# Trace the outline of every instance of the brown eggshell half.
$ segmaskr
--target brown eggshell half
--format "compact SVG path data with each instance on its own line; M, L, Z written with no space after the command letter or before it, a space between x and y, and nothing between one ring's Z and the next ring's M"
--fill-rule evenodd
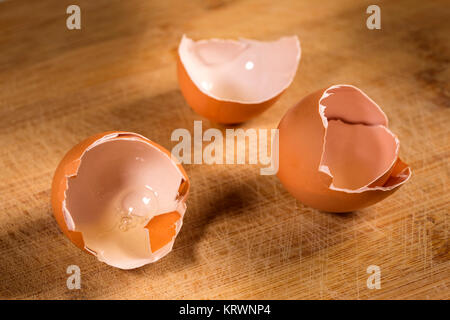
M96 255L98 259L110 265L123 269L132 269L158 260L171 251L175 238L181 227L186 207L185 203L189 190L189 180L182 166L174 161L169 151L139 134L129 132L111 131L91 136L74 147L65 155L55 171L52 186L52 205L55 218L62 231L76 246L91 254ZM122 232L113 223L108 227L112 230L104 231L101 223L115 221L117 212L123 213L114 201L122 192L121 188L131 188L132 192L124 195L127 208L139 208L140 200L145 199L147 204L157 203L150 217L135 216L144 225ZM139 198L142 190L146 194L152 195L152 200L146 196Z
M263 42L252 40L242 39L238 41L217 39L203 40L195 42L183 35L178 51L177 70L180 89L188 104L199 114L217 123L230 124L242 123L260 114L273 105L290 84L295 75L301 55L300 44L297 37L285 37L273 42Z
M388 128L388 121L386 116L378 105L359 89L350 85L335 85L309 95L288 111L279 124L279 169L277 175L284 186L295 198L307 205L320 210L332 212L348 212L364 208L380 201L394 192L411 177L411 169L398 158L399 142L397 138Z

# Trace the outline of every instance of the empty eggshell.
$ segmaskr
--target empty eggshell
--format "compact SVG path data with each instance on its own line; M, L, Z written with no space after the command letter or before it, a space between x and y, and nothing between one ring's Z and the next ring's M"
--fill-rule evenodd
M333 212L349 212L369 206L385 198L394 192L411 177L411 169L399 159L399 140L388 128L388 120L381 108L358 88L350 85L335 85L307 96L285 114L279 125L279 169L277 176L288 191L303 203L316 209Z
M181 90L188 104L199 114L215 122L228 124L241 123L261 113L273 104L291 83L296 73L301 53L298 36L284 37L276 41L266 42L244 39L238 41L217 39L194 41L184 35L178 49L178 77Z
M125 132L105 132L88 138L70 150L61 161L54 175L52 187L52 203L54 215L61 229L76 246L96 256L100 260L112 266L124 269L132 269L158 260L171 251L175 238L181 227L186 207L185 203L189 188L189 180L181 165L172 160L171 154L164 148L144 137L135 133Z

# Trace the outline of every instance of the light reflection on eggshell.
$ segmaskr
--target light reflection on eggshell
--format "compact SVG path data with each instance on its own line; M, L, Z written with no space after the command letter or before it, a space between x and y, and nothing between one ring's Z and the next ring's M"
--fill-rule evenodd
M183 36L178 49L178 77L180 88L187 102L196 112L212 121L227 124L232 124L244 122L258 115L271 106L290 85L296 73L301 55L300 43L297 36L283 37L275 41L265 42L247 39L231 40L214 39L195 41Z

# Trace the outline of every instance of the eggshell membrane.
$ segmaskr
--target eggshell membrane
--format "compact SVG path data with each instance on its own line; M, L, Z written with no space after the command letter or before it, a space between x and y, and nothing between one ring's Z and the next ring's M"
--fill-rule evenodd
M284 37L272 42L266 42L244 39L238 41L217 39L194 41L183 35L178 51L177 69L180 88L188 104L199 114L215 122L227 124L241 123L254 117L266 110L274 103L291 83L295 75L301 55L300 44L297 37Z
M396 136L387 128L388 119L379 106L359 89L350 85L335 85L309 95L288 111L279 124L279 159L277 175L286 189L300 201L307 205L320 210L332 212L348 212L364 208L380 201L394 192L410 178L411 172L410 168L398 158L399 142Z
M182 166L174 161L167 150L146 138L138 134L127 132L112 131L99 134L90 137L72 148L63 158L55 172L52 187L52 205L55 218L62 231L76 246L96 256L102 261L113 266L124 269L132 269L158 260L171 251L175 238L182 225L182 219L186 209L185 202L189 192L189 180ZM119 182L126 181L134 185L136 179L147 182L146 178L151 177L156 178L166 175L165 179L149 179L148 184L161 191L157 198L158 212L154 212L151 218L145 226L131 231L113 234L105 233L109 236L114 237L118 247L122 244L126 244L128 250L133 251L134 247L139 248L140 252L131 252L130 257L118 254L111 254L114 248L106 248L106 254L97 248L93 249L92 244L98 234L97 229L89 230L89 223L94 222L101 211L102 196L92 195L92 191L98 191L102 183L108 198L108 192L119 192L121 186ZM130 159L134 152L140 155L152 156L142 160L143 166L136 165ZM165 189L169 179L172 185ZM104 199L103 204L108 204L109 199ZM122 164L124 162L128 162L128 167ZM138 245L133 245L133 241L137 241ZM158 177L158 170L163 171Z

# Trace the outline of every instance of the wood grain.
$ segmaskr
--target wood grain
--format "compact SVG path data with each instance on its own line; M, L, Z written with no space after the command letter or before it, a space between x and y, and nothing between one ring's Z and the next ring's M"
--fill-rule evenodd
M445 1L381 1L382 30L370 31L365 25L367 1L134 1L78 0L82 13L82 29L70 31L65 27L66 7L75 1L57 0L27 1L13 0L0 3L0 298L13 299L66 298L127 299L214 299L218 298L307 299L450 299L449 203L450 111L449 24L448 5ZM233 38L242 37L269 40L283 35L298 34L302 44L302 60L293 84L275 105L261 116L244 124L242 128L275 128L285 111L308 93L332 84L349 83L358 86L382 106L390 120L390 128L400 137L402 158L413 167L413 179L391 197L368 209L346 214L328 214L311 209L294 200L275 177L260 176L258 165L185 165L192 184L185 222L172 253L157 263L132 271L117 270L99 262L75 247L63 236L51 214L50 189L52 175L63 154L76 143L92 134L108 130L136 131L171 149L170 133L177 128L186 128L192 132L194 120L202 119L187 106L178 88L176 76L176 49L183 32L196 39L215 37ZM82 290L69 291L66 286L66 267L72 264L80 266L82 273ZM381 266L381 290L369 290L366 285L368 265ZM203 129L218 126L203 119Z

